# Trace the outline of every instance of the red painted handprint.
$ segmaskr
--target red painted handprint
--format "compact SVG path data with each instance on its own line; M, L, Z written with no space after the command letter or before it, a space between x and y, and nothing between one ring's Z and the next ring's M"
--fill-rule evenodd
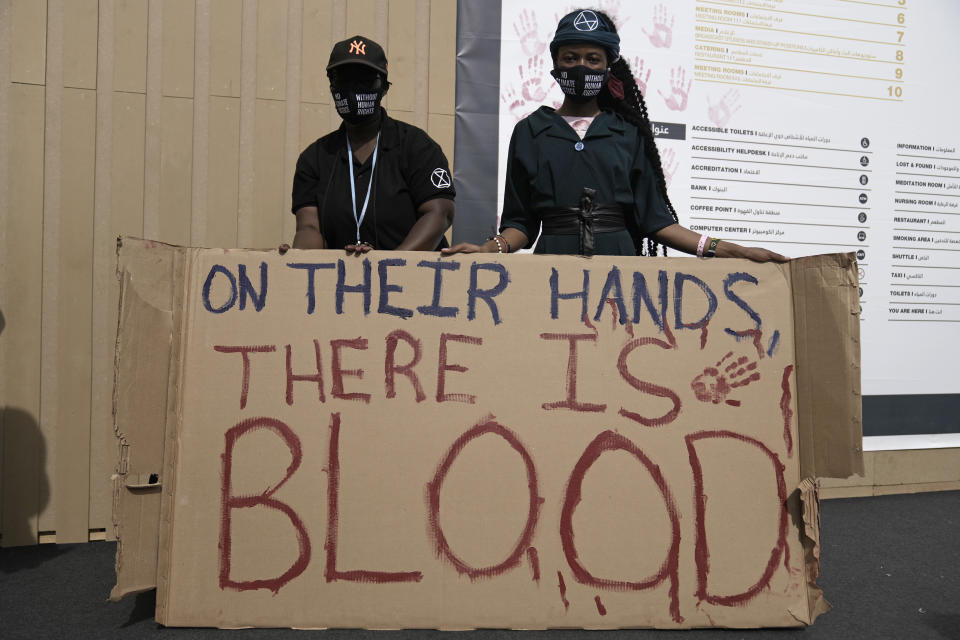
M502 102L507 105L510 113L517 122L528 115L529 111L527 107L527 103L522 96L518 95L516 91L513 87L507 87L503 92L501 96Z
M613 21L618 31L621 31L623 27L629 20L629 15L627 15L621 19L622 8L622 4L621 0L601 0L598 7L609 16Z
M692 80L686 80L686 70L681 66L671 69L670 76L670 81L671 91L669 95L665 94L658 89L658 92L664 100L666 105L670 110L679 111L685 110L687 106L689 92L692 84Z
M669 48L672 43L672 33L675 22L675 16L670 15L665 5L659 3L654 9L652 29L650 33L644 28L642 28L643 33L647 36L652 46L659 48Z
M651 69L646 69L646 73L644 76L644 69L645 61L638 56L634 56L633 58L627 60L633 73L636 82L642 94L646 97L647 91L647 87L651 73Z
M519 66L519 75L522 82L521 91L523 98L529 102L540 103L546 96L550 87L544 80L546 74L542 56L534 58L530 58L527 62L526 66L522 65Z
M739 98L739 91L735 89L729 89L723 96L719 102L712 103L709 96L707 97L708 111L708 116L713 124L719 127L724 127L729 121L733 114L740 109Z
M723 368L724 362L733 356L732 350L726 354L716 365L704 368L703 372L693 379L690 385L699 401L718 404L722 401L731 406L740 406L740 401L726 398L734 389L746 386L760 379L760 373L756 370L758 365L757 361L750 361L746 355L730 362Z
M525 8L514 23L514 30L519 39L522 50L527 57L539 57L546 51L548 43L546 38L541 38L535 13Z

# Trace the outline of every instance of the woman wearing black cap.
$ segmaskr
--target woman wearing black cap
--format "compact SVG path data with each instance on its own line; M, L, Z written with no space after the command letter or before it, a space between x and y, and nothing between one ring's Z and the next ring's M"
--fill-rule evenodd
M352 253L364 253L372 248L391 250L434 250L445 245L444 234L454 216L454 190L447 160L438 144L419 128L390 118L380 104L390 84L387 80L387 62L383 49L372 40L359 35L335 44L327 68L335 107L344 121L339 129L315 141L300 156L294 178L292 208L298 222L293 248L343 248Z
M662 168L643 97L626 61L619 55L621 42L611 19L601 11L575 10L561 19L550 47L554 68L551 72L565 95L560 109L543 106L516 125L510 142L500 233L480 245L461 243L443 252L509 252L532 246L540 233L535 253L595 255L657 255L659 244L703 257L737 257L760 261L787 261L785 257L762 248L746 247L701 235L681 226L668 197Z

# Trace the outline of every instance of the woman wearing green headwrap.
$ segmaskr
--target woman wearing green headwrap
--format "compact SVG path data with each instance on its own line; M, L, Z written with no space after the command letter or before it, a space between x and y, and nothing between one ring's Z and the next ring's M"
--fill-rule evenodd
M479 245L460 243L443 253L510 252L533 246L536 240L535 254L657 255L659 244L703 257L739 257L761 262L788 260L784 256L761 248L745 247L696 233L680 225L666 189L663 171L643 96L626 61L620 55L620 40L611 18L599 11L585 9L573 11L561 19L550 47L553 63L552 75L565 95L559 110L543 106L516 125L510 142L500 233Z

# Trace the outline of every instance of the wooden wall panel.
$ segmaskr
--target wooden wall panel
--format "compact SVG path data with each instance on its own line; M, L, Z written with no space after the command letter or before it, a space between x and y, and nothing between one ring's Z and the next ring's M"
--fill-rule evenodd
M300 150L299 146L301 86L300 78L301 68L303 0L289 0L287 15L286 63L285 67L286 77L284 147L284 169L281 193L283 197L281 205L281 218L282 222L281 237L284 242L292 242L296 227L295 217L286 214L291 205L290 184L291 186Z
M160 174L161 152L161 123L163 35L163 0L148 0L148 12L149 16L147 37L146 85L144 159L143 220L143 236L149 238L157 238L160 234Z
M90 524L92 529L104 529L108 540L115 536L111 524L112 484L109 477L114 472L117 447L113 433L112 422L113 395L111 385L102 381L113 379L117 308L111 306L111 284L116 281L116 241L111 232L113 103L112 99L114 46L115 0L100 0L98 11L96 161L94 183L92 322L91 377L94 382L91 394Z
M194 53L193 122L191 196L191 212L190 245L202 244L206 235L208 206L207 190L209 147L210 84L211 42L211 11L210 0L196 0L194 16Z
M330 112L334 109L328 104L322 104L302 103L301 108L299 134L299 147L301 151L316 140L329 132L329 128Z
M240 136L238 177L237 242L240 247L253 247L255 206L254 197L255 177L254 138L256 122L256 89L258 10L258 0L243 0L241 69L240 96Z
M372 38L376 41L385 46L382 38L378 40L375 27L375 22L376 0L351 0L347 3L346 24L346 33L344 38L360 35Z
M64 87L92 89L96 89L97 63L98 10L98 0L69 0L64 5L64 17L63 21L66 26L63 33L63 83Z
M194 0L163 0L162 27L162 91L164 96L193 97L194 81L194 71L195 5Z
M118 91L145 93L146 89L146 74L148 31L148 0L115 0L114 31L114 69L113 90Z
M454 134L455 120L453 115L430 113L428 120L428 126L427 130L429 134L441 147L446 156L452 170L453 170Z
M0 485L0 544L112 538L110 478L117 449L112 430L112 382L117 319L116 236L147 236L179 245L272 247L292 239L295 219L289 212L292 174L301 149L342 124L331 103L325 68L332 43L360 32L386 46L393 86L385 102L392 116L427 129L450 155L453 131L455 0L0 0L0 97L0 311L4 314L0 347L0 391L5 407L2 417L3 457Z
M284 139L278 134L284 130L285 105L277 101L257 99L256 104L256 117L254 151L254 204L251 224L252 234L248 246L254 248L267 248L276 247L285 240L289 242L292 238L283 238L284 225L289 207L284 205L288 198L288 186L284 177Z
M210 95L239 97L241 84L242 26L243 4L237 0L210 0Z
M38 540L38 514L50 501L50 483L44 471L46 459L46 442L42 436L39 421L40 405L42 253L44 130L45 89L40 85L15 84L9 87L8 140L8 201L10 210L17 214L8 216L4 237L6 248L6 298L4 338L6 349L4 365L7 371L2 454L3 458L4 488L2 514L4 546L36 544Z
M9 193L8 172L10 147L9 143L10 81L10 64L0 63L0 232L3 236L0 240L0 545L3 545L3 534L4 498L7 486L16 487L15 483L5 483L4 444L4 422L7 406L6 383L7 341L1 338L6 326L6 321L3 314L7 307L6 285L8 260L7 247L9 208ZM0 0L0 61L10 61L10 25L12 9L10 0Z
M159 234L156 238L164 242L179 245L189 245L191 237L193 122L193 100L184 98L164 97L161 105L159 195Z
M301 100L305 102L328 104L330 100L329 85L325 71L333 41L331 37L331 24L332 0L303 0L302 21L301 72Z
M47 4L47 58L44 124L43 205L42 215L43 235L40 331L41 335L40 430L47 444L47 457L43 473L52 480L53 499L39 511L38 525L42 542L45 532L56 530L57 505L64 505L64 511L69 510L75 498L74 487L60 483L57 465L57 451L61 444L57 418L59 411L58 364L59 340L57 304L60 297L60 282L58 276L58 263L60 244L61 145L63 78L63 28L64 0L50 0ZM72 536L77 532L71 529L68 535Z
M46 55L47 0L12 0L10 15L10 67L11 81L17 83L25 83L41 85L45 83Z
M56 519L50 529L56 532L58 543L83 542L88 541L90 485L92 320L94 181L96 126L96 92L88 89L64 89L62 99L60 205L59 293L56 312L58 316L58 394L56 430L57 450L55 482Z
M205 236L198 241L204 246L213 247L238 247L237 225L240 115L239 98L214 96L210 98L209 133L209 150L207 176L207 220Z
M333 44L344 39L348 36L347 31L347 0L333 0L331 7L329 23L330 33L330 45L332 50ZM329 111L330 118L328 130L333 130L340 126L341 120L334 108ZM324 55L323 60L329 60L329 51ZM326 62L322 62L325 68Z
M113 236L126 234L140 237L143 233L143 207L146 112L146 97L142 94L115 91L113 95L112 124L112 171L111 232Z
M428 109L429 114L440 114L453 115L455 102L456 35L456 29L450 29L449 25L456 25L456 0L431 0L430 7L429 70L429 81L430 85Z
M397 82L409 82L415 87L413 103L413 119L412 123L424 130L428 128L430 80L429 57L431 32L430 27L430 0L417 0L415 11L415 28L417 36L414 40L414 72L412 78L398 77Z
M414 108L414 96L417 88L413 80L415 75L416 51L414 44L416 40L416 0L392 0L389 5L388 48L388 75L392 84L386 97L384 103L390 114L396 111L412 112Z
M256 46L256 97L262 99L284 100L286 91L286 63L287 53L286 49L287 27L287 0L259 0L257 15Z

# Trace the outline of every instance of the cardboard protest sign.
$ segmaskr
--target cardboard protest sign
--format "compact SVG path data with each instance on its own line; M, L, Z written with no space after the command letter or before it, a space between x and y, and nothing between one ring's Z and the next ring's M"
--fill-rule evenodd
M849 475L859 464L855 273L850 256L822 256L783 266L724 260L485 255L444 258L428 253L267 252L182 249L125 239L119 256L124 285L117 394L133 398L148 391L128 381L148 379L140 370L163 371L162 398L118 403L117 431L128 450L116 483L119 549L117 597L151 582L150 553L156 553L157 621L168 625L398 628L791 626L807 624L828 607L814 583L818 564L818 519L813 468ZM800 451L816 440L815 426L802 433L805 396L818 394L815 377L825 370L836 391L829 456ZM811 328L794 320L803 299L824 312ZM153 432L154 441L133 467L142 432ZM169 350L143 361L159 333ZM152 523L159 529L155 541L137 539ZM819 347L797 329L824 335ZM164 431L165 450L158 453L157 430Z

